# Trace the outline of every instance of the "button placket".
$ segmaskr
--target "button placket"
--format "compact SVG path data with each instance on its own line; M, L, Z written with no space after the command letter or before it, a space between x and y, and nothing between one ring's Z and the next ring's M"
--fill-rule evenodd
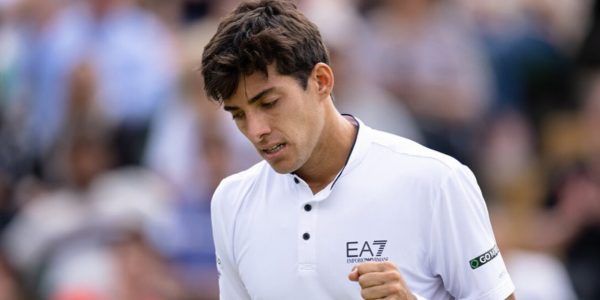
M314 271L316 268L316 239L319 233L316 231L317 217L315 204L309 204L311 198L307 194L307 199L305 199L304 204L299 207L298 212L300 214L298 228L298 241L299 249L298 253L299 257L299 265L298 267L300 271Z

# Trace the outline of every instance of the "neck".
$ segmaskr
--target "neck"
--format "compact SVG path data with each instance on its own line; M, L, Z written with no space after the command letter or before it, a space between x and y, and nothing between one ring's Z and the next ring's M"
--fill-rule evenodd
M309 161L295 173L306 181L314 194L315 194L332 182L344 166L350 153L356 137L357 131L356 127L347 119L338 112L331 103L331 112L327 114L323 131Z

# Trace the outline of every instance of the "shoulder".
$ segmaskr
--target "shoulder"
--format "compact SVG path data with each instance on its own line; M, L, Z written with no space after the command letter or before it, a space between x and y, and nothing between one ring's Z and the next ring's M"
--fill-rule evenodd
M410 173L411 176L424 177L430 180L433 179L439 182L461 171L467 167L454 158L450 156L424 146L412 140L382 131L371 129L371 145L370 156L377 160L383 160L387 167L400 173Z
M475 209L480 212L486 212L485 203L476 178L470 168L450 156L426 147L408 139L384 132L374 130L372 150L376 159L384 158L385 167L391 171L405 177L409 177L414 187L425 188L433 192L431 206L443 205L445 211L457 210L457 214L462 213L456 208ZM446 206L452 206L456 209L451 209Z

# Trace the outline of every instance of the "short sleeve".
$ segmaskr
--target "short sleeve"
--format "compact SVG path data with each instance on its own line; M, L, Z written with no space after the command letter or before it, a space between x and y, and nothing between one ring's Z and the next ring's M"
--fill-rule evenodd
M228 209L227 200L228 198L225 185L222 182L215 192L211 204L211 214L213 234L215 246L217 267L219 274L219 287L221 300L239 300L250 299L245 287L239 276L233 254L233 241L235 218L235 210Z
M433 215L431 231L430 252L431 269L435 276L440 276L444 284L445 289L456 299L506 299L514 290L514 286L507 271L501 255L497 247L485 203L473 173L466 167L461 165L450 172L446 178L441 183L439 195L433 204Z

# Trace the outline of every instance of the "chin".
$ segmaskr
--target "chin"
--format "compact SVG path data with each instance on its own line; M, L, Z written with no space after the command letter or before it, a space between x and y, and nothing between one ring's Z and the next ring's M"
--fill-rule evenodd
M271 164L270 165L274 171L280 174L287 174L291 173L295 171L295 169L291 168L283 168L283 167Z
M288 164L285 164L285 162L274 163L268 162L274 171L280 174L288 174L296 171L299 167L292 166Z

